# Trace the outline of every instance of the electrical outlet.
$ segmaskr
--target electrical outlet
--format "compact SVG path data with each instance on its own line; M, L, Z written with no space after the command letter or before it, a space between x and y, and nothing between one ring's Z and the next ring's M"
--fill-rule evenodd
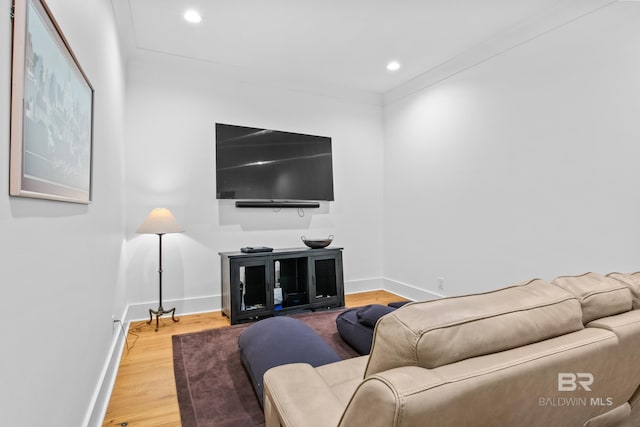
M440 290L444 290L445 280L445 278L441 277L440 277L437 279L438 283L438 289Z

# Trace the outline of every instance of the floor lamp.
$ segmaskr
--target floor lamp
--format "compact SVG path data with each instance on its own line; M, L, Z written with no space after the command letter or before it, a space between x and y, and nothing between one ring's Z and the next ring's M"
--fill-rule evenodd
M147 323L151 323L155 314L156 320L156 326L155 330L158 331L159 323L159 318L164 314L171 313L173 322L177 322L180 320L175 317L175 307L168 310L163 309L162 296L162 235L170 233L177 233L185 231L177 222L172 213L167 208L156 208L151 211L141 226L138 228L137 233L144 234L157 234L159 238L159 306L157 310L149 309L150 319Z

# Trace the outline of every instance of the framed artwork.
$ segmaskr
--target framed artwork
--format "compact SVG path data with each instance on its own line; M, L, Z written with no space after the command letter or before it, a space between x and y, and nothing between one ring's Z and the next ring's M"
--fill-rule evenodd
M14 0L11 112L10 195L57 200L86 204L91 202L93 121L93 103L94 91L44 0Z

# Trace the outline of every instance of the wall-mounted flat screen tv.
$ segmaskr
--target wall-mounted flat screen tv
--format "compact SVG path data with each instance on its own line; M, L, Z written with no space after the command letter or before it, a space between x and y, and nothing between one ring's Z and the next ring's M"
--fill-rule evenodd
M216 123L216 177L217 199L279 200L284 201L294 200L309 201L334 201L331 138L327 137Z

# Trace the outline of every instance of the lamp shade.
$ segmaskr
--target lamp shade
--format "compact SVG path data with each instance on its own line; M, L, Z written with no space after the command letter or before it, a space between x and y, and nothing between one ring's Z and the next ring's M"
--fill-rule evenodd
M137 233L144 234L162 234L183 232L184 230L177 222L170 210L163 208L154 208L149 214L141 226L138 228Z

